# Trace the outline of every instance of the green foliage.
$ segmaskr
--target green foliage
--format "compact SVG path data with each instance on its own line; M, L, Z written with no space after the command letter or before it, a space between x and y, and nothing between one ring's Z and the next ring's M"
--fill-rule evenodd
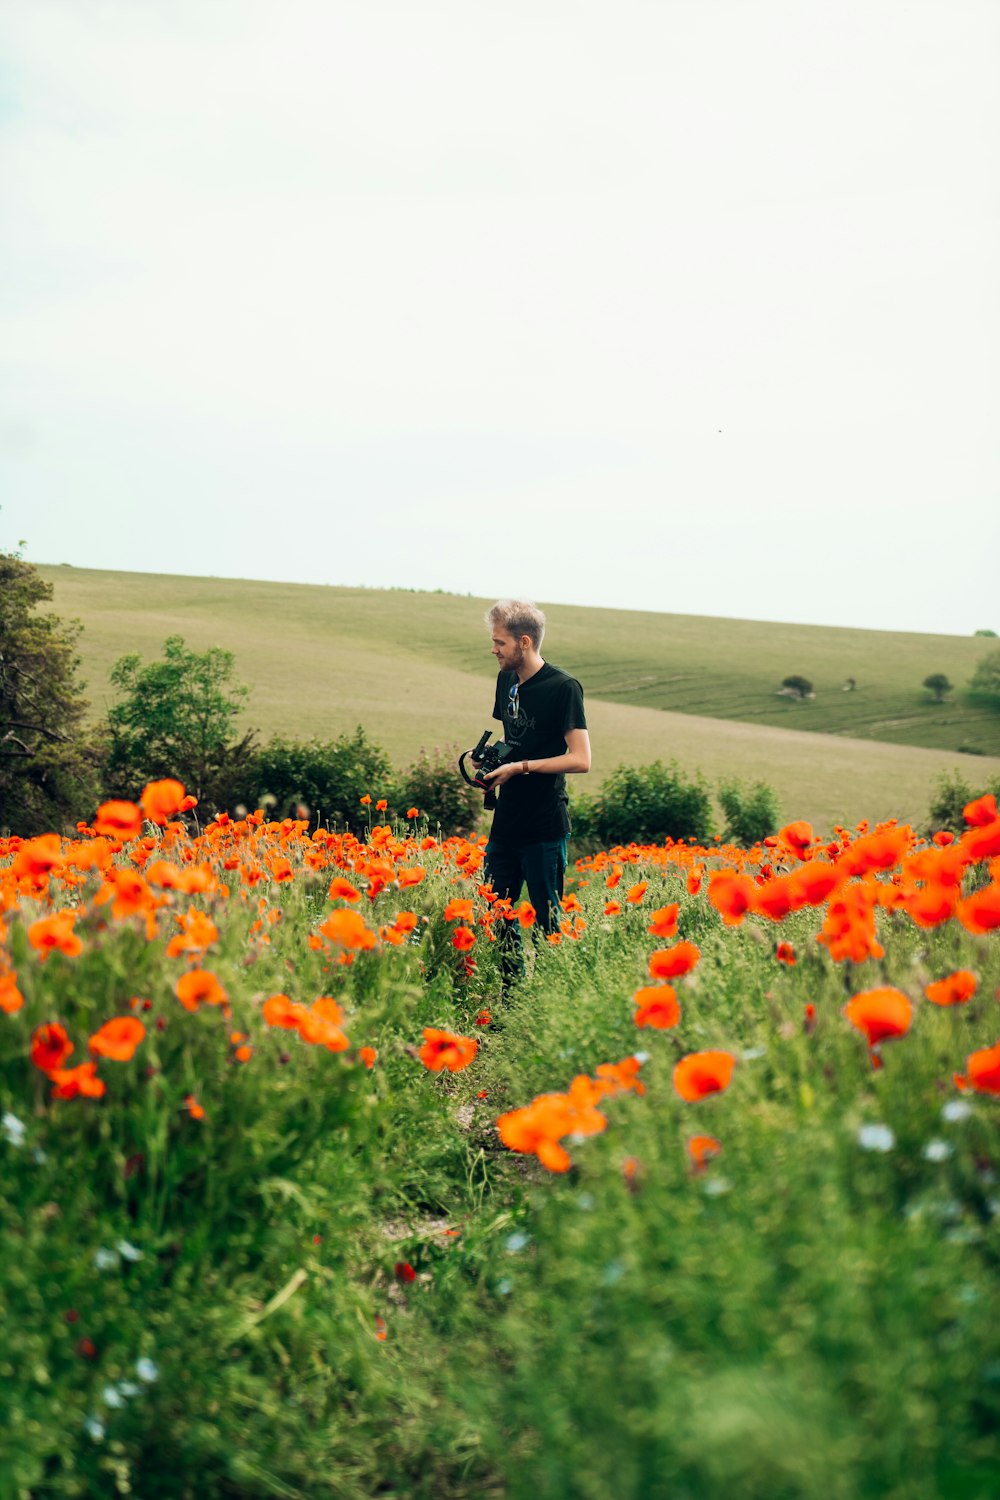
M975 637L997 638L997 632L990 628L981 628L983 629L978 629L973 633Z
M87 705L78 676L77 642L82 626L65 622L52 613L37 613L37 605L52 598L53 586L17 554L0 553L0 826L24 837L64 826L92 812L96 802L101 751L96 741L84 732L83 721Z
M996 708L1000 708L1000 649L991 652L979 662L969 684L970 694L976 699Z
M717 797L727 821L722 836L723 842L731 842L749 847L777 831L780 819L779 805L775 790L765 782L757 781L747 784L735 779L720 782Z
M440 914L444 899L473 891L435 851L405 903L430 918L407 944L361 953L343 967L305 941L328 902L328 874L305 863L323 841L295 852L296 880L258 884L248 911L237 870L224 873L231 891L195 899L221 929L206 958L233 1007L183 1011L173 991L185 962L162 951L191 899L165 890L160 939L147 942L142 922L92 905L98 872L80 894L81 956L36 958L26 933L42 902L4 915L24 1008L0 1019L0 1496L78 1500L129 1493L147 1500L501 1500L992 1500L1000 1491L1000 1325L995 1315L1000 1222L995 1187L997 1099L952 1088L968 1051L994 1042L1000 949L954 924L921 931L898 911L878 910L882 959L841 967L814 941L820 912L729 929L678 872L640 861L646 894L611 920L601 878L578 885L587 925L580 941L536 945L529 976L480 1036L475 1063L457 1076L430 1076L413 1056L423 1025L471 1033L492 981L490 945L469 979ZM574 1166L559 1176L499 1146L495 1118L641 1047L643 1092L603 1099L604 1133L567 1141ZM58 1100L27 1056L34 1027L59 1018L83 1058L90 1032L139 993L147 1032L132 1061L101 1061L105 1098ZM697 970L676 985L682 1016L672 1032L636 1031L631 994L648 971L651 911L678 902L681 933L702 950ZM884 1045L881 1069L842 1015L845 994L882 984L902 985L915 999L911 1034ZM260 998L280 990L301 1001L336 992L351 1046L337 1055L261 1023ZM670 1081L678 1054L720 1046L737 1057L731 1088L693 1104L681 1102ZM972 967L981 983L970 1003L945 1009L918 1001L925 978ZM722 1154L696 1174L685 1147L701 1131L717 1137ZM403 892L385 889L365 911L373 928L392 921ZM282 836L251 830L253 858L288 848ZM777 932L798 954L794 969L774 960ZM260 895L281 920L253 930ZM252 1056L235 1061L232 1030L250 1035ZM359 1046L378 1048L376 1067L362 1067ZM184 1107L189 1092L205 1107L200 1121Z
M942 673L934 673L927 676L923 681L922 686L932 692L935 702L939 703L943 702L947 694L953 690L953 686L946 674Z
M943 773L936 778L931 802L929 806L927 833L949 830L957 834L964 832L967 826L963 816L963 808L976 798L993 793L1000 799L1000 777L996 777L975 789L966 780L957 768L950 775Z
M183 638L174 634L165 641L163 660L144 664L137 652L121 657L111 671L111 681L124 697L108 712L109 748L108 771L113 790L132 797L149 779L177 777L206 809L230 807L241 795L246 763L254 748L253 731L237 740L235 724L249 689L234 679L235 661L233 653L215 646L199 653L186 647Z
M619 766L607 776L599 792L591 798L580 797L573 801L571 812L574 842L605 845L687 839L703 841L712 834L712 814L709 787L700 772L688 779L674 760L666 764L658 760L643 766Z
M814 687L812 681L805 677L797 674L793 674L782 679L782 688L787 690L791 694L801 699L814 696Z
M366 818L359 799L367 794L377 801L391 792L392 770L384 750L370 740L359 724L351 735L345 733L332 740L293 741L276 736L258 751L252 767L253 791L250 799L254 806L267 806L278 816L306 816L327 826L361 826Z
M462 747L451 745L429 751L422 748L418 757L398 778L396 797L396 811L403 814L410 806L416 806L431 829L439 827L444 836L476 832L483 820L483 793L467 784L460 775L457 765Z

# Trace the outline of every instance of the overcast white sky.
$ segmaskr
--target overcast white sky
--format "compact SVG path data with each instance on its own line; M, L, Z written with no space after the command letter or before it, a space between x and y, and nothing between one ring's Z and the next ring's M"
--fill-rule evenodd
M425 588L670 611L960 633L1000 624L1000 90L1000 4L991 0L601 0L7 0L3 7L0 136L4 230L0 239L0 549L26 538L28 559L93 567Z

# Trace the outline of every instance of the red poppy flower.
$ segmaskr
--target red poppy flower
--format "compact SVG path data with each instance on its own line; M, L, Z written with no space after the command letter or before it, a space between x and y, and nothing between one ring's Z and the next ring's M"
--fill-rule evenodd
M472 1062L478 1049L478 1042L474 1039L464 1037L436 1028L423 1028L424 1044L419 1050L420 1061L431 1071L438 1072L444 1069L454 1073L462 1070Z
M948 1006L967 1002L976 991L978 980L970 970L959 970L925 986L925 996L933 1003L940 1006Z
M649 958L649 975L654 978L670 979L681 976L691 971L700 960L700 950L696 945L683 939L670 948L655 951Z
M912 1006L907 996L897 989L890 987L882 987L857 994L844 1006L843 1013L850 1023L864 1035L870 1047L887 1040L897 1038L909 1032L912 1019Z
M38 1027L33 1034L30 1055L33 1063L43 1072L48 1072L61 1067L63 1063L71 1054L74 1049L66 1031L59 1023L49 1023Z
M676 1063L673 1074L673 1085L680 1097L689 1102L695 1102L714 1093L722 1092L728 1088L736 1061L735 1057L728 1052L711 1050L689 1054Z

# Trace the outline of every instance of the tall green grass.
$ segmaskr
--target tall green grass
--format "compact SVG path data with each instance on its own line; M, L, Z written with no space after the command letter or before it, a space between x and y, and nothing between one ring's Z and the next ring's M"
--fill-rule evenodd
M884 959L838 966L815 940L817 912L731 929L675 875L638 853L633 874L650 882L640 903L608 916L603 875L581 871L582 938L529 945L529 977L503 1002L494 951L480 934L471 971L451 944L444 903L477 887L430 849L423 884L364 903L369 922L387 924L404 905L418 915L414 939L336 964L306 940L329 907L329 870L310 874L287 838L296 878L245 888L235 867L225 874L231 896L170 897L159 938L147 943L139 917L113 922L84 885L80 958L36 958L26 933L43 906L27 895L5 918L24 1009L0 1018L0 1368L5 1404L0 1493L18 1497L143 1495L144 1500L406 1497L434 1500L583 1496L590 1500L992 1500L1000 1489L1000 1339L997 1099L959 1093L951 1080L970 1050L996 1042L1000 948L954 924L927 933L896 912L879 915ZM641 1048L646 1092L606 1101L607 1131L568 1145L575 1165L560 1177L500 1146L496 1116ZM60 1019L83 1056L91 1029L139 996L148 1033L131 1062L102 1064L106 1098L57 1101L27 1054L35 1026ZM702 949L697 969L677 985L683 1015L673 1032L637 1031L631 999L654 947L648 913L676 899L682 934ZM210 910L221 936L204 960L227 988L232 1012L182 1010L173 992L184 961L163 954L174 910ZM321 992L341 999L351 1049L335 1055L261 1023L262 998L279 990L307 1003ZM884 1047L881 1071L840 1012L847 995L884 983L900 986L916 1004L912 1033ZM715 1046L735 1052L738 1064L728 1092L685 1105L670 1084L679 1055ZM431 1076L414 1055L425 1025L478 1035L480 1052L465 1072ZM925 983L961 966L976 971L979 991L970 1003L943 1011L921 999ZM716 1135L723 1149L701 1174L692 1170L685 1143L694 1132ZM798 950L794 969L775 961L778 935ZM237 1062L233 1030L249 1037L251 1059ZM378 1048L374 1069L362 1066L360 1046Z

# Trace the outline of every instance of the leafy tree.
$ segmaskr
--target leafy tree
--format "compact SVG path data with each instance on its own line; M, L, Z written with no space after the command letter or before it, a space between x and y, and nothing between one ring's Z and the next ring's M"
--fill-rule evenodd
M734 779L719 783L718 800L728 822L722 836L724 841L749 847L777 831L780 819L779 807L775 790L767 782L757 781L748 785Z
M143 664L137 653L121 657L111 671L111 681L124 696L108 713L109 773L119 792L132 794L148 780L168 776L175 777L206 806L227 807L244 793L247 764L256 744L253 731L235 739L236 721L249 689L234 679L235 656L217 646L200 653L186 648L183 638L174 634L164 642L164 660Z
M52 599L53 589L18 553L0 553L0 825L23 837L57 829L92 813L97 798L100 745L84 732L83 721L87 705L78 676L79 659L75 650L81 627L50 613L36 613L38 604Z
M814 696L814 690L813 683L808 679L796 673L783 679L782 686L788 693L800 699Z
M710 790L699 772L689 781L674 760L667 765L658 760L647 765L636 767L621 765L611 772L595 797L575 799L571 808L574 842L596 841L604 845L638 842L664 842L667 838L705 840L713 834Z
M953 690L953 686L947 676L942 673L933 673L924 679L922 686L933 693L935 702L940 703L944 701L946 695Z
M969 684L970 693L975 697L985 701L994 706L1000 707L1000 649L991 652L979 662Z
M973 633L975 637L997 638L997 632L990 628L981 628L983 629L978 629Z
M376 800L391 794L392 769L386 753L369 739L360 724L351 735L343 734L333 741L312 740L297 743L277 736L260 749L254 758L251 799L258 806L268 806L277 816L296 816L300 807L313 822L331 826L348 824L357 827L364 822L364 812L360 804L361 795L369 795Z

